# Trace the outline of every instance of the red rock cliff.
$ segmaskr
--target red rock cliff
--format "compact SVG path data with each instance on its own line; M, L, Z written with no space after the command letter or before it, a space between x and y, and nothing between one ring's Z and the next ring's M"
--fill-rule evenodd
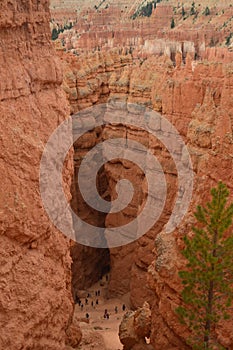
M0 122L0 147L1 151L0 164L1 183L0 190L0 231L1 235L0 256L0 348L13 350L26 349L56 350L65 348L65 337L73 311L70 288L70 267L71 263L68 240L53 227L43 209L39 189L39 164L44 145L49 136L59 123L69 115L69 108L61 88L62 74L50 41L49 16L49 0L24 0L1 0L0 5ZM73 162L68 162L64 176L66 191L68 196Z
M176 170L165 149L144 132L130 128L107 126L102 133L101 139L123 135L141 142L154 151L164 169L170 193L164 214L153 228L143 237L131 245L110 250L111 272L109 291L110 295L121 294L130 291L133 306L141 306L146 299L152 306L152 331L151 340L156 350L171 350L186 349L184 338L188 335L179 324L174 310L180 302L179 296L181 287L177 272L183 267L184 262L180 253L183 235L190 231L193 222L192 213L196 205L206 201L210 189L220 179L227 183L232 193L232 121L233 113L232 96L233 82L232 53L224 49L212 48L204 53L209 60L193 61L191 56L187 56L186 65L182 64L181 54L176 54L176 68L168 57L150 57L141 64L130 55L117 55L115 50L108 53L98 53L87 56L85 60L65 54L63 63L66 71L64 85L74 112L98 102L104 102L109 98L149 105L170 120L188 144L193 163L195 175L195 184L192 203L189 212L178 229L173 234L167 235L160 231L170 214L176 189ZM115 164L105 164L105 173L108 179L109 190L108 194L112 196L117 178L128 166L127 162ZM226 347L232 348L231 321L219 329L218 337ZM83 149L76 150L77 156L95 145L97 138L94 132L86 137L82 145ZM131 167L130 179L138 188L143 187L138 170ZM138 212L130 208L129 212L119 218L122 223L127 216L136 217ZM117 219L109 215L105 221L108 226L114 226Z

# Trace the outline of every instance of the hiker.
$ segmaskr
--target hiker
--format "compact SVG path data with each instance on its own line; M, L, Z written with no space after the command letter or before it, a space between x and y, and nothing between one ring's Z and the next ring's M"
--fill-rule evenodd
M108 309L105 309L104 314L104 318L107 318L108 311L106 310Z

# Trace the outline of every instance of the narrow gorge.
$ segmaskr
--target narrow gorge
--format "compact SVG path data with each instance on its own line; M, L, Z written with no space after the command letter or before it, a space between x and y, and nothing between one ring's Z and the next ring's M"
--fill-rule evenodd
M77 113L80 109L89 107L95 104L115 100L145 105L163 114L173 123L188 145L192 159L195 175L194 191L189 213L178 229L171 235L166 235L162 230L171 213L177 188L177 173L174 163L164 146L145 132L120 125L107 126L96 134L96 130L85 136L85 142L80 142L75 152L77 159L98 142L110 137L125 136L139 141L154 152L163 166L168 186L168 196L165 208L160 219L150 231L135 243L119 248L110 249L110 280L108 292L111 297L130 292L131 307L142 306L144 301L148 301L152 307L152 330L151 340L155 349L186 349L183 338L184 330L177 321L174 310L179 303L179 292L181 287L178 280L177 272L182 265L183 259L180 254L183 233L191 229L193 222L191 214L197 203L205 201L209 189L220 177L231 189L232 165L232 102L233 76L232 64L227 57L226 63L218 58L223 49L207 49L208 60L194 61L189 54L184 65L179 51L175 57L175 66L169 56L151 56L142 63L136 60L129 54L119 53L116 49L105 53L89 54L85 59L57 50L62 59L64 74L63 86L68 96L73 113ZM105 173L109 187L107 194L112 193L118 177L128 168L129 163L111 163L105 165ZM131 168L131 181L143 189L143 178L135 168ZM133 206L120 221L124 222L129 214L133 217L137 217L137 212ZM90 262L86 248L79 247L78 260L85 255ZM106 217L105 223L111 227L120 219ZM76 271L82 271L88 266L86 262L83 266L77 265ZM231 345L230 326L226 337ZM85 211L86 217L93 218L93 213ZM89 247L92 258L94 252ZM96 271L93 264L94 276ZM219 335L224 339L224 334ZM226 57L229 55L226 49Z
M193 213L197 205L205 203L209 198L210 189L221 180L228 186L233 201L233 40L232 30L233 8L228 0L216 5L212 0L196 3L192 14L192 1L155 1L149 17L139 15L150 1L92 1L87 5L86 1L37 0L2 0L0 4L0 37L1 41L0 68L0 132L1 214L0 221L1 243L0 274L0 349L24 350L70 350L74 349L119 350L94 337L104 329L88 320L85 304L81 314L77 301L99 287L104 294L106 305L125 304L130 314L129 320L115 310L115 319L121 324L120 336L125 350L184 350L193 349L186 343L190 333L179 321L175 310L181 303L182 286L178 273L186 264L181 252L184 247L183 236L190 235L194 221ZM144 129L122 123L112 123L92 128L75 142L67 155L63 168L63 190L75 213L84 221L95 227L114 228L136 220L145 205L148 195L148 184L141 168L123 157L106 162L99 171L95 184L101 197L110 203L117 198L116 184L122 179L127 179L134 186L134 195L130 203L123 211L116 213L99 212L86 203L80 191L78 177L80 166L87 153L97 145L109 140L121 138L141 143L158 159L166 179L167 195L162 213L152 228L144 235L130 244L112 248L97 248L83 245L69 239L53 225L46 212L40 195L40 161L47 141L56 128L71 115L79 115L82 111L102 105L111 106L116 103L137 106L136 116L147 108L158 113L175 127L187 146L192 162L194 177L192 197L188 211L179 225L168 235L164 228L172 213L176 201L179 182L178 171L173 158L163 143ZM214 335L225 349L233 350L232 313L230 319L221 322ZM55 185L48 190L53 212L62 217L59 207L53 199L60 195ZM54 28L57 34L56 40L50 40ZM169 135L162 123L157 127ZM60 149L62 142L58 138L56 146ZM210 15L206 15L206 6L210 9ZM172 18L176 27L171 28Z

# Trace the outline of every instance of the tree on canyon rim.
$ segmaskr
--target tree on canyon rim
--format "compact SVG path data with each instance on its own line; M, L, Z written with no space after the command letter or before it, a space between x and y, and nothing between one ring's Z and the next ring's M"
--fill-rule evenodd
M194 349L202 350L225 349L219 343L215 337L215 331L218 327L219 321L229 319L229 309L233 300L233 266L232 262L233 246L233 233L229 234L229 229L232 224L233 212L233 204L227 204L229 195L229 191L225 183L219 182L217 187L211 190L212 201L207 203L206 207L198 206L194 214L198 223L193 229L193 238L184 237L185 248L182 253L187 260L186 270L178 272L184 286L182 293L183 305L176 309L181 322L189 327L192 335L188 342Z

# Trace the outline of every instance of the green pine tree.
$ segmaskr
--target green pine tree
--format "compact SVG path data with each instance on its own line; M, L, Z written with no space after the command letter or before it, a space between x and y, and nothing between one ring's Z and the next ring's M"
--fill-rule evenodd
M231 39L233 37L233 33L230 33L228 37L227 36L225 44L228 46L230 45Z
M171 23L171 29L173 29L175 27L175 23L174 18L172 18Z
M186 235L184 239L185 247L183 254L187 260L186 270L179 273L181 279L184 286L182 293L182 297L184 304L176 310L182 323L188 325L192 335L189 343L193 349L204 350L210 350L214 347L220 349L224 349L217 341L214 337L214 331L217 327L220 320L229 318L228 312L233 300L233 265L232 261L233 247L233 234L226 234L226 232L232 224L233 212L233 203L227 206L227 201L229 194L227 186L219 181L218 187L211 189L212 201L207 203L206 207L198 206L195 214L198 224L193 229L193 236L190 240Z
M52 40L56 40L58 37L59 33L57 29L55 28L53 28L52 33Z
M210 15L210 11L208 6L207 6L204 11L205 16L206 16Z
M195 15L196 14L195 3L193 0L192 5L190 11L190 15Z
M185 14L185 10L183 4L182 5L182 17L184 17L186 13Z

